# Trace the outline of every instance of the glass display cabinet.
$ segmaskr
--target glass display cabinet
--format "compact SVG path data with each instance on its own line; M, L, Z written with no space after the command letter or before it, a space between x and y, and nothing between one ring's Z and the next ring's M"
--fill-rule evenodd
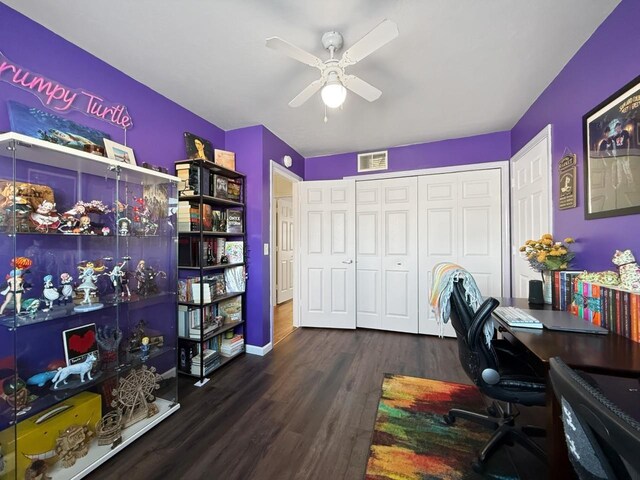
M13 133L0 134L0 356L0 479L46 478L66 479L84 476L179 408L177 401L177 236L176 231L177 177Z

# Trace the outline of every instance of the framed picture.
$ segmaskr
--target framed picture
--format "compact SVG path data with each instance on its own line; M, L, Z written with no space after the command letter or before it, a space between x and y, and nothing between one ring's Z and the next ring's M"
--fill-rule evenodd
M62 331L65 357L68 366L78 363L82 363L90 353L94 353L98 359L99 358L96 334L96 325L93 323Z
M213 148L211 142L195 135L189 132L184 132L185 143L187 156L188 159L205 159L213 162Z
M214 163L224 168L235 171L235 153L230 151L215 149L214 152Z
M136 165L135 157L132 148L119 144L108 139L104 139L104 143L107 156L110 159L119 161L133 165Z
M39 109L34 107L30 107L14 101L8 101L8 106L10 125L12 131L53 143L81 150L101 148L103 143L103 139L111 139L108 134L92 128L84 126L70 120Z
M640 124L640 76L632 81L589 112L583 116L585 191L585 219L592 219L640 213L640 189L636 188L640 181L640 135L637 131Z

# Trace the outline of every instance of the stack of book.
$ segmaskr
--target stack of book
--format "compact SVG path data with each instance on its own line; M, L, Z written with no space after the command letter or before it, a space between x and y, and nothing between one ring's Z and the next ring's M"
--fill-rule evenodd
M222 339L220 350L221 355L225 357L232 357L238 354L244 350L244 340L243 335L237 334L230 338L226 338Z
M200 370L202 364L204 368L204 373L215 367L219 365L221 360L219 352L214 350L208 349L204 349L204 355L199 353L191 359L191 373L194 375L200 375Z
M574 306L572 312L579 317L640 343L640 292L633 292L618 286L608 286L580 280L576 280L574 288Z
M200 191L200 171L201 167L196 163L181 163L176 165L176 174L180 179L179 192L179 196L199 195ZM210 189L209 184L209 174L203 176L203 180L206 180L206 185L204 185L202 191L206 194L208 194Z

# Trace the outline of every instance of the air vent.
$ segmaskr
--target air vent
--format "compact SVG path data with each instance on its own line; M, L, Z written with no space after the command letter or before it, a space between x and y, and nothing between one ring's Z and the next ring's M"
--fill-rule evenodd
M374 152L358 154L358 172L366 172L384 170L388 169L388 151L377 151L379 152Z

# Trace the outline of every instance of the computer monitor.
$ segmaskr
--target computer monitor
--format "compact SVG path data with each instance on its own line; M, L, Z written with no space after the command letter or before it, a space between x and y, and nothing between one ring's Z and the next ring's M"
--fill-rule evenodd
M550 375L554 392L562 407L562 418L570 459L577 473L580 478L626 479L637 478L640 471L640 423L619 409L610 401L600 391L577 372L569 367L558 357L550 358Z

